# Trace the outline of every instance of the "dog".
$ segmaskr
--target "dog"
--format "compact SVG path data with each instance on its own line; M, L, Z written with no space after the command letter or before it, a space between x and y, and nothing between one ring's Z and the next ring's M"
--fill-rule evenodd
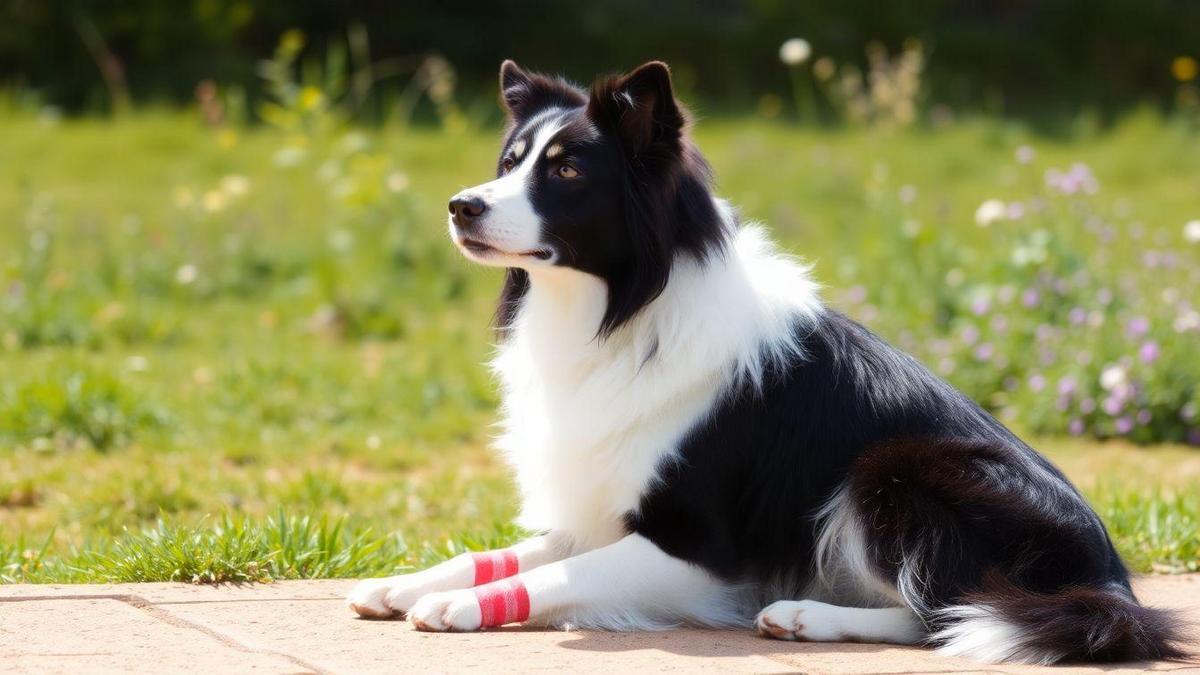
M689 136L689 115L675 98L669 68L659 61L594 82L589 91L505 61L499 74L507 124L494 180L458 193L449 203L449 235L468 260L506 270L495 318L500 343L493 364L504 394L498 448L515 472L522 502L519 524L538 535L501 551L464 554L420 573L361 581L348 600L359 616L377 618L405 616L421 631L472 631L508 623L646 631L680 625L750 629L777 639L918 644L987 662L1122 661L1180 657L1178 625L1172 614L1140 605L1103 523L1062 473L971 400L862 326L823 305L807 267L780 253L757 225L741 223L735 209L712 194L710 168Z

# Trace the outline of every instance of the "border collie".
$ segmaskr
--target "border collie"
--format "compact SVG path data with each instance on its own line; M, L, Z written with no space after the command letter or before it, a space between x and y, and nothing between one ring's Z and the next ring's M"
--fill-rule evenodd
M712 194L710 169L688 136L688 115L675 99L667 65L653 61L626 75L599 79L588 91L506 61L500 79L508 122L494 180L458 193L450 202L450 236L469 260L507 270L496 317L500 343L493 365L503 388L503 424L498 446L514 470L523 502L519 523L539 535L501 551L465 554L420 573L362 581L348 598L363 617L407 616L422 631L471 631L507 623L631 630L687 625L750 628L775 639L921 644L984 661L1047 664L1067 660L1144 660L1181 656L1173 616L1139 604L1103 523L1063 474L972 401L863 327L823 305L806 267L778 252L759 227L740 223L736 210Z

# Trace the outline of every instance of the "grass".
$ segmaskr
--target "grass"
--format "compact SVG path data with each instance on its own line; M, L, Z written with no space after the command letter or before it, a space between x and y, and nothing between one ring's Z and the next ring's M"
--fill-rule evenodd
M492 340L486 325L499 278L463 262L444 239L445 196L486 177L496 142L492 131L447 132L406 128L300 135L263 129L206 129L189 113L146 111L116 123L85 119L54 123L21 113L0 113L0 214L0 394L0 581L50 582L182 580L204 582L381 574L423 566L464 549L512 541L513 492L503 469L486 449L497 396L484 366ZM873 302L877 327L893 340L927 323L924 286L898 274L920 262L897 244L896 232L908 218L960 243L967 258L992 244L972 220L980 201L1030 190L1012 159L1016 146L1032 143L1045 167L1087 161L1105 186L1099 201L1172 231L1199 214L1200 141L1183 127L1143 114L1110 132L1047 140L1000 121L965 122L946 129L888 134L865 130L816 132L748 119L703 121L699 139L720 175L721 192L771 228L787 246L813 261L835 304L863 319L867 308L841 299L844 289L861 282L890 294ZM1135 448L1125 443L1043 437L1037 444L1076 477L1111 527L1119 548L1139 571L1195 571L1200 560L1200 454L1179 446ZM891 195L910 185L919 197L900 213ZM1136 266L1136 252L1115 252L1112 265Z

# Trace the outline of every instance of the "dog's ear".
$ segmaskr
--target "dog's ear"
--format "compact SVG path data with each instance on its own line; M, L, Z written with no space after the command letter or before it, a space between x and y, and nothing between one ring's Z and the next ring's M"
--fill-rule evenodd
M551 77L525 71L512 60L506 60L501 64L500 77L501 102L511 122L520 121L541 110L551 106L572 107L582 105L585 100L582 92L561 78Z
M501 64L500 73L500 84L501 100L503 105L510 115L515 115L515 111L521 107L523 101L528 98L531 93L533 83L530 75L523 70L512 59L507 59Z
M589 117L617 132L630 157L644 159L664 155L677 156L681 148L680 141L687 119L683 110L675 98L669 68L664 62L650 61L627 75L598 80L593 86L589 103Z

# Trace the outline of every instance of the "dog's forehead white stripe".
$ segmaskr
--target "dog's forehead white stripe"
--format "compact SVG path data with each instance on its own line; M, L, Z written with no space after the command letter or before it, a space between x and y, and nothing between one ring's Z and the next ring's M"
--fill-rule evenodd
M552 108L534 117L515 134L518 139L513 146L514 155L518 164L523 164L524 157L532 157L537 158L551 139L562 127L562 121L566 113L563 109ZM532 135L532 142L527 144L524 139L528 135Z

